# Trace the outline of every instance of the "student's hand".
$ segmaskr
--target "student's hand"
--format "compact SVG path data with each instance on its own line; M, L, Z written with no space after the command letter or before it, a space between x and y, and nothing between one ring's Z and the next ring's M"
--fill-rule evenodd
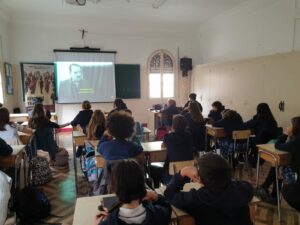
M285 134L290 137L293 136L292 127L290 126L286 128L284 132L284 134Z
M148 190L145 197L144 196L143 200L148 201L156 201L158 198L158 194L156 192L149 190Z
M197 169L194 167L185 167L180 171L180 175L183 177L186 177L190 178L193 182L197 182L200 183L200 177L199 177Z
M104 211L98 211L97 215L95 217L94 221L94 225L98 225L107 218L108 214L108 212L106 208L104 208Z

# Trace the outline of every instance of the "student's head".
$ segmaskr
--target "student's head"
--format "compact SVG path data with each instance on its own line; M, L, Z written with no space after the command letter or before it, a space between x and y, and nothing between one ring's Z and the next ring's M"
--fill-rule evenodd
M0 101L0 108L4 106L3 105Z
M115 112L110 115L108 121L107 128L110 134L117 139L125 139L131 137L134 131L134 121L132 116L128 115L129 114L123 111L118 111L120 112Z
M97 131L98 126L102 126L103 130L105 128L106 122L105 116L103 112L100 110L95 110L93 113L88 126L88 139L91 140L97 139L97 137L95 135Z
M88 101L86 100L82 102L82 108L83 110L87 110L91 109L91 103Z
M228 110L222 115L224 115L223 118L226 119L233 124L238 124L243 123L242 116L241 118L240 114L233 110Z
M5 125L8 124L9 124L9 110L7 108L3 107L1 107L0 110L0 131L4 131L5 129Z
M115 98L114 104L114 108L118 109L119 110L127 109L127 107L123 100L119 98L117 98L116 100Z
M71 78L73 82L79 84L79 83L83 78L82 69L80 65L76 64L72 64L69 66L69 70Z
M212 110L215 111L219 111L220 112L224 110L225 108L221 102L220 101L217 101L213 102L211 106L212 106Z
M232 176L231 169L229 164L225 159L220 156L216 154L210 153L204 155L198 159L198 172L202 183L209 189L224 189L230 184Z
M143 171L139 165L135 160L131 159L124 159L126 160L121 160L114 165L112 169L112 175L111 184L113 191L118 196L120 203L129 203L134 200L138 200L142 201L146 194L146 191Z
M124 109L126 110L122 110L127 113L131 116L132 116L132 111L129 109Z
M196 94L195 93L191 93L189 96L189 99L193 101L196 101Z
M177 132L181 132L185 131L186 127L187 127L187 123L185 117L181 115L176 115L173 120L172 125L174 131Z
M39 103L35 105L34 108L32 116L33 120L35 118L40 118L45 117L45 113L43 104Z
M261 103L257 105L257 116L260 118L258 119L269 121L275 121L275 119L268 104L266 103Z
M204 122L204 120L198 104L196 102L192 101L191 101L188 106L188 110L190 114L193 121L196 122Z
M291 119L292 128L292 132L293 136L300 136L300 116L296 117L295 117Z
M176 101L173 99L168 99L168 106L176 106Z

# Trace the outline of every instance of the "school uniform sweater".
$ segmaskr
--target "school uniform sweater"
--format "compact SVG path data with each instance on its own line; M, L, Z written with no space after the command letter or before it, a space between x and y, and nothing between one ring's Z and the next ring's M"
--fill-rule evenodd
M277 140L275 144L275 148L282 151L289 152L292 154L292 158L291 167L297 174L298 178L298 182L300 182L299 175L300 177L300 137L292 137L288 142L287 140L288 136L286 135L281 135Z
M142 147L135 144L126 140L121 140L115 139L111 140L107 140L103 137L102 136L98 145L97 150L103 157L106 160L117 160L124 159L133 158L139 155L143 151Z
M244 126L242 121L238 123L233 123L229 121L229 120L225 118L215 122L211 125L214 127L223 127L225 131L227 140L232 140L232 132L238 130L243 130Z
M221 113L224 109L216 111L211 110L208 115L208 118L212 119L214 123L215 122L218 121L222 119L222 117Z
M0 139L0 156L6 156L10 155L13 151L12 147L5 142L1 137Z
M144 213L146 214L145 219L143 222L139 223L133 223L136 225L168 225L170 221L171 213L171 209L169 204L160 196L159 196L158 200L151 203L147 202L143 202L143 204L142 204L145 209ZM120 219L119 213L119 209L117 209L110 213L107 219L99 224L100 225L123 225L134 224L132 223L127 223Z
M83 110L78 113L75 118L71 121L71 125L74 127L75 126L80 125L83 130L85 130L85 129L89 123L90 120L92 116L93 112L93 111L89 109L87 110Z
M193 189L188 192L181 192L184 185L189 179L178 174L175 174L169 184L168 184L164 194L166 200L176 207L185 211L194 217L197 225L248 225L252 224L250 219L248 202L249 203L253 196L253 191L252 187L248 182L240 181L232 181L226 189L210 189L205 186L197 190Z
M186 103L184 106L184 108L187 108L190 102L194 102L197 103L198 106L200 111L202 112L203 111L203 107L202 107L201 103L200 103L197 101L190 100L187 102Z
M172 106L169 106L162 110L160 111L163 113L167 116L167 119L164 121L162 122L166 123L164 124L170 126L172 125L173 115L177 114L179 113L178 108L174 105L170 105Z

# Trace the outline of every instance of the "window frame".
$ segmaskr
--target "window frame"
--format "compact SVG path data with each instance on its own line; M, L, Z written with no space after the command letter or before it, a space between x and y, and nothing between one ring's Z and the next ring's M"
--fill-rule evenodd
M148 87L147 85L148 91L148 97L151 99L162 99L175 98L176 96L175 90L176 90L176 73L177 75L176 67L176 63L175 59L171 53L167 50L163 49L159 49L151 53L150 58L149 56L147 64L148 80ZM160 74L160 97L151 97L150 94L150 74ZM163 80L164 74L173 74L173 96L171 97L165 97L163 96L164 92L164 82ZM152 58L159 53L160 55L160 66L159 73L154 73L149 70L151 70L150 65ZM171 58L173 66L173 72L171 73L164 73L164 63L163 54L166 54Z

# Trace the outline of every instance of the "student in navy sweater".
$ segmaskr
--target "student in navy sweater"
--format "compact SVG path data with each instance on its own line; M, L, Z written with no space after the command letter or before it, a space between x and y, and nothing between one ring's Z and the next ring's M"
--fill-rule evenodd
M141 225L168 225L170 220L171 212L171 208L169 204L165 202L163 197L158 195L154 191L146 190L144 176L143 172L137 162L129 159L130 160L122 160L116 163L112 170L112 176L111 185L113 188L113 192L117 195L119 202L118 206L109 213L104 209L97 214L95 220L95 225L126 225L130 224Z
M208 115L208 118L213 122L217 121L222 119L222 115L221 114L224 109L225 111L225 108L221 102L220 101L216 101L214 102L213 102L211 106L212 106L212 108Z
M185 117L187 122L188 128L192 136L194 152L201 151L205 150L205 137L206 131L204 119L200 110L197 103L195 102L190 102L188 106L188 112L184 114L184 118Z
M168 102L167 107L166 107L162 110L161 111L162 113L166 115L166 119L165 119L162 121L163 125L170 126L172 126L172 123L173 115L178 114L179 114L178 108L176 106L176 101L173 99L169 99Z
M86 135L86 129L92 116L93 112L91 109L91 105L89 101L88 102L87 100L82 102L82 108L83 110L78 113L75 117L70 123L72 126L73 127L77 127L75 126L80 125L81 128Z
M226 135L226 137L219 140L221 154L225 159L229 159L229 156L233 154L233 145L232 132L238 130L242 130L243 128L243 121L241 116L236 111L232 110L228 110L222 115L224 115L223 119L220 120L213 123L212 126L217 127L223 127L225 131ZM242 148L244 147L244 143L238 143L236 148Z
M117 160L137 157L139 155L143 152L143 148L131 142L126 140L126 139L131 137L134 131L134 126L135 124L133 118L124 111L119 111L121 112L116 112L110 115L107 125L107 129L101 139L98 146L97 151L103 156L105 160Z
M190 133L186 131L187 123L185 118L181 115L177 115L173 120L172 131L171 133L165 135L163 140L163 144L167 150L167 158L165 162L163 168L154 166L151 166L151 175L154 181L154 187L158 188L160 182L167 184L171 178L169 174L169 162L183 161L192 160L193 158L193 143L192 138Z
M0 139L0 156L6 156L10 155L13 151L12 147L5 142L1 137Z
M184 105L184 111L188 111L188 107L191 102L195 102L199 108L199 109L202 114L203 109L202 105L196 100L197 95L195 93L191 93L189 96L189 101L185 103L187 104Z
M248 182L232 180L232 176L231 169L227 161L218 155L209 153L199 158L197 168L193 167L185 167L179 173L175 175L167 186L164 194L166 199L174 206L185 211L194 217L196 221L196 225L215 225L219 224L226 225L248 225L252 224L249 213L249 207L248 205L253 196L252 186ZM188 192L181 192L184 184L190 181L190 179L203 185L199 190L192 189Z
M294 117L291 121L291 126L286 129L285 133L278 138L275 144L275 148L282 151L290 152L292 156L292 161L290 165L283 168L282 170L284 179L289 183L283 191L283 195L290 204L300 212L300 178L299 180L300 172L300 117ZM257 191L257 195L261 197L265 200L271 202L276 202L276 182L275 169L276 168L272 167L265 181ZM272 192L270 197L268 189L273 184ZM279 187L281 187L282 180L279 180ZM295 174L297 175L298 179L296 180Z

